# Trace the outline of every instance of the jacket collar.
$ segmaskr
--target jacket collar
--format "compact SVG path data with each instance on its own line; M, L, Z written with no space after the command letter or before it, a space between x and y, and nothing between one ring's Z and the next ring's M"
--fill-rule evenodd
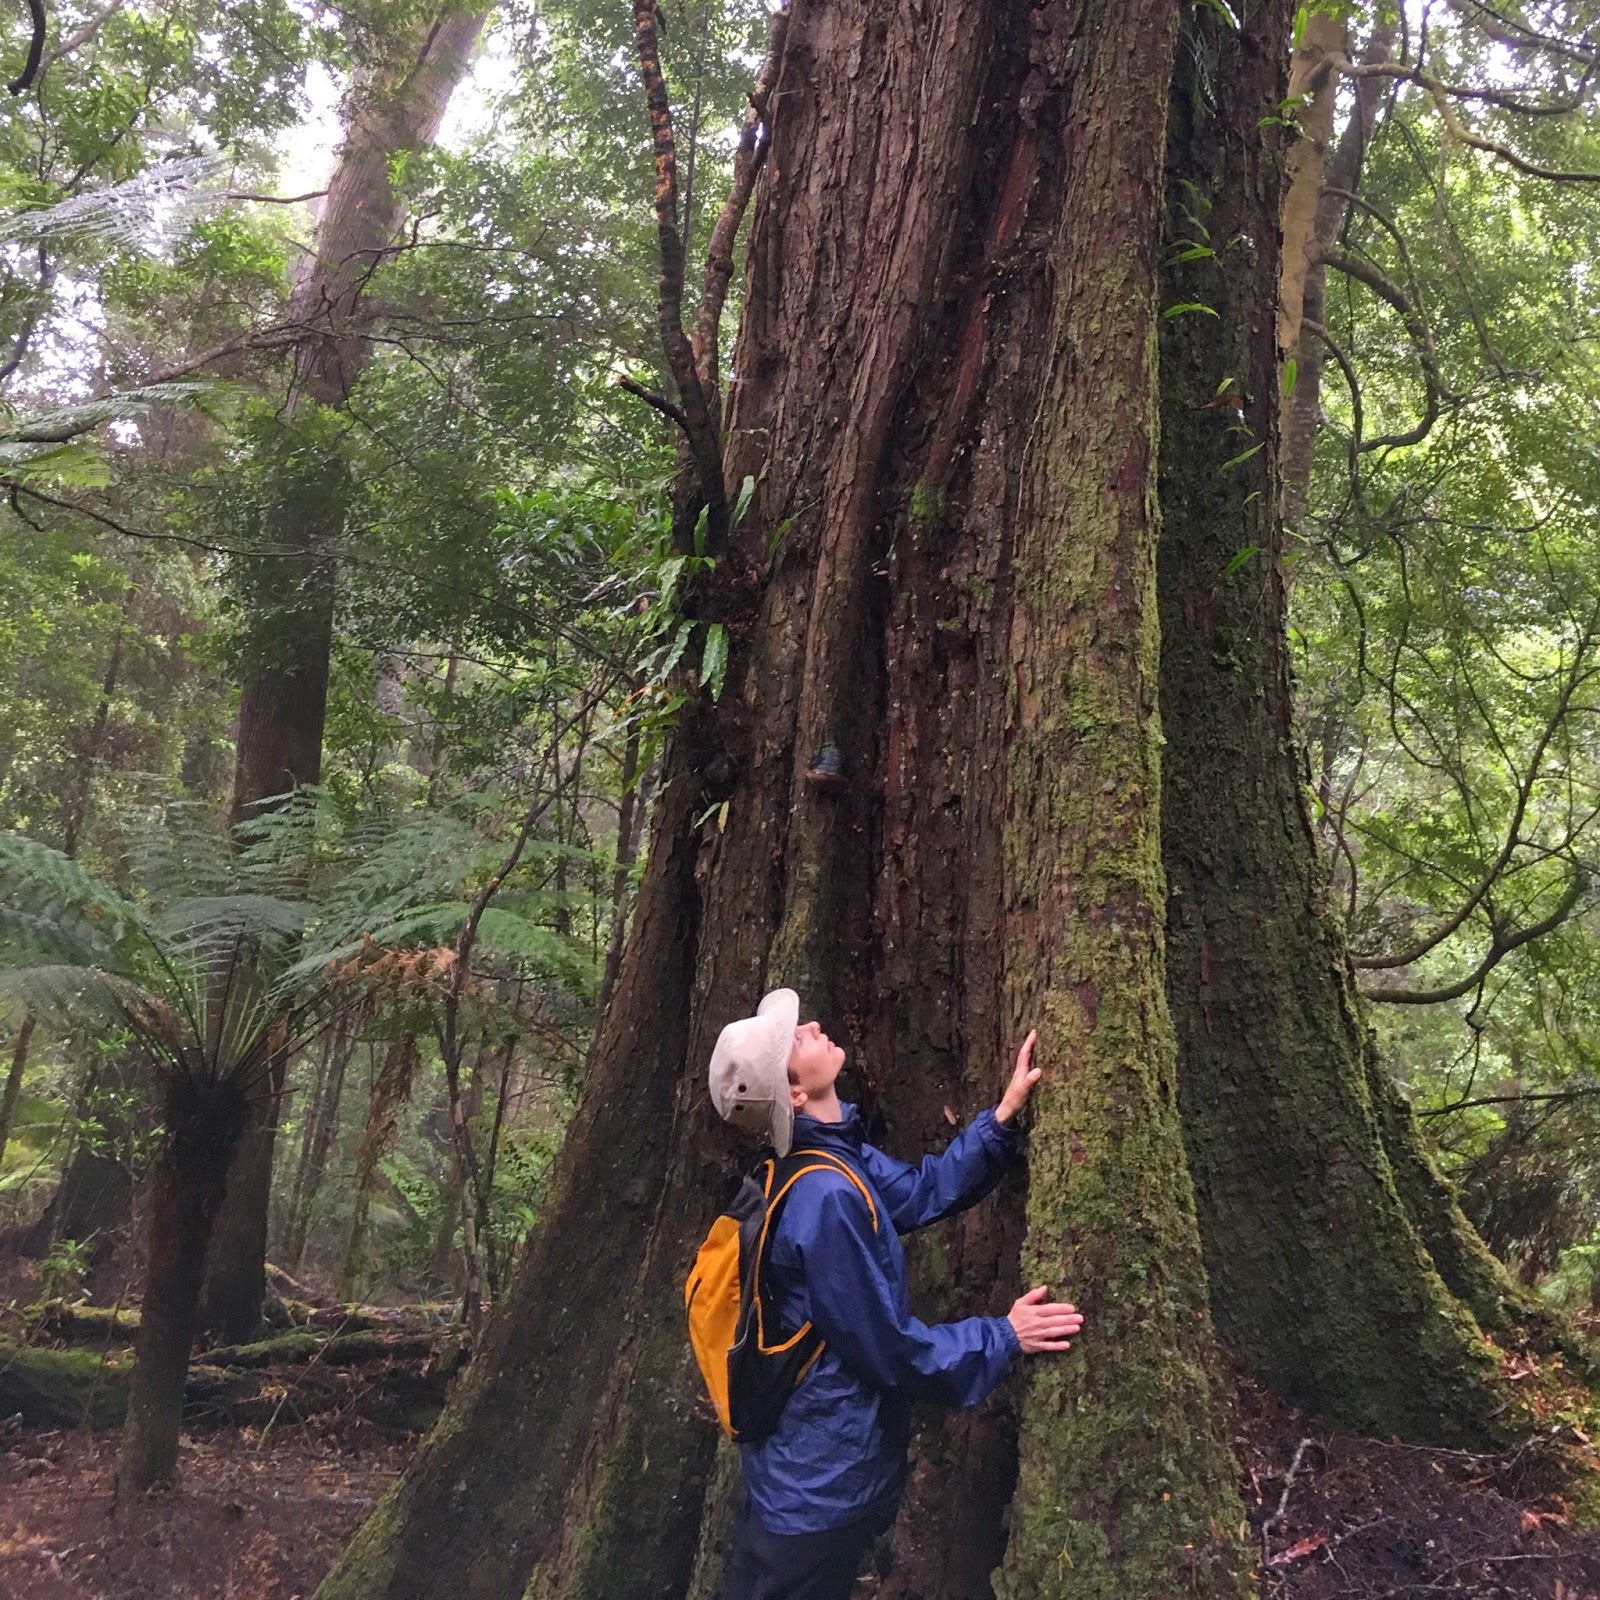
M865 1141L865 1129L857 1108L853 1104L841 1102L842 1116L840 1122L823 1122L802 1112L794 1118L793 1147L832 1151L849 1156L858 1156Z

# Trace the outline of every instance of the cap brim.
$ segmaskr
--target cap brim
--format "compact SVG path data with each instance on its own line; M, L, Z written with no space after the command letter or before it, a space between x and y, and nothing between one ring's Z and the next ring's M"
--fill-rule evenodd
M787 1065L799 1016L799 997L793 989L779 988L767 993L758 1005L756 1015L770 1023L772 1029L774 1074L775 1078L770 1132L774 1149L780 1157L788 1154L793 1140L793 1108L789 1090Z

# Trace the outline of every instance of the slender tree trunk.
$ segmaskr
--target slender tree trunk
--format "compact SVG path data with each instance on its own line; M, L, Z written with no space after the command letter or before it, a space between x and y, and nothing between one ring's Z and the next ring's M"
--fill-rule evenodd
M36 1018L31 1013L22 1020L15 1040L3 1091L0 1095L0 1164L2 1164L13 1126L16 1109L20 1096L25 1069L28 1061L32 1037L36 1029Z
M343 408L371 355L364 293L375 269L393 248L404 214L390 177L394 157L431 144L481 31L484 13L451 12L424 30L414 61L398 81L366 83L358 89L352 119L322 206L311 261L290 299L290 317L315 330L298 346L282 435L274 443L263 532L270 550L240 573L257 629L245 648L232 809L235 822L246 822L275 798L320 780L334 609L335 553L348 491L339 453L303 438L295 423L318 408ZM231 1341L247 1337L258 1320L264 1291L265 1248L282 1064L276 1064L241 1145L216 1252L206 1274L206 1322Z
M303 1262L314 1208L324 1180L337 1131L343 1084L357 1031L347 1016L335 1024L328 1041L324 1061L306 1123L283 1249L291 1271L298 1272Z
M1369 1074L1367 1039L1304 803L1305 781L1292 730L1275 460L1277 368L1269 306L1278 270L1274 223L1279 198L1273 151L1253 131L1281 98L1288 4L1254 8L1241 35L1196 12L1203 57L1217 63L1207 81L1182 80L1171 127L1171 225L1177 240L1198 204L1212 240L1235 242L1216 257L1172 266L1164 288L1169 304L1207 303L1217 314L1172 316L1163 323L1162 703L1167 742L1163 840L1169 884L1169 990L1179 1037L1182 1110L1217 1323L1278 1393L1368 1431L1450 1441L1482 1441L1495 1405L1492 1361L1472 1317L1449 1293L1404 1200L1382 1135L1388 1111ZM1239 408L1214 403L1222 393L1238 395Z
M94 777L101 759L124 652L124 634L119 628L101 685L101 692L94 719L80 754L74 789L64 809L61 849L65 855L75 858L83 826L88 816ZM131 588L123 606L124 619L128 613L133 592Z
M637 727L631 727L625 741L620 777L621 793L618 816L616 862L611 888L610 923L605 960L596 1003L597 1024L608 1007L620 968L627 923L627 895L629 880L636 859L641 830L636 819L642 820L647 798L639 771L640 741Z
M165 1093L166 1138L154 1172L151 1200L150 1253L125 1425L118 1464L118 1485L136 1491L175 1482L184 1385L197 1324L198 1296L212 1227L223 1198L231 1158L245 1125L249 1105L236 1083L206 1087L183 1075L169 1077Z
M1319 329L1326 321L1327 266L1321 252L1336 241L1346 219L1385 95L1393 88L1380 77L1356 78L1353 87L1353 106L1336 145L1328 152L1337 79L1326 69L1326 52L1343 44L1344 25L1325 13L1309 19L1297 67L1314 93L1310 119L1290 158L1298 164L1283 210L1284 262L1279 336L1281 353L1295 360L1295 384L1282 397L1279 457L1284 517L1289 527L1297 530L1304 516L1321 416L1321 383L1329 352ZM1379 15L1362 56L1369 63L1389 60L1396 24L1391 17Z
M633 929L543 1218L449 1416L324 1585L322 1596L679 1600L716 1532L700 1528L715 1450L690 1371L677 1302L689 1257L740 1158L707 1107L702 1074L718 1030L774 982L794 984L824 1023L857 1043L852 1086L897 1152L914 1155L997 1095L1021 1024L1037 1022L1056 1074L1038 1110L1029 1258L1115 1332L1056 1373L1034 1376L1023 1412L1023 1489L1005 1560L1013 1593L1238 1596L1237 1501L1212 1399L1199 1249L1171 1090L1171 1042L1161 994L1152 599L1154 273L1162 137L1177 0L1041 9L1006 0L940 0L916 14L859 0L795 0L788 13L728 417L726 481L757 478L755 497L698 608L732 639L725 693L689 705L668 751ZM899 1546L940 1600L975 1600L1002 1552L1014 1426L1000 1406L927 1433ZM1002 1311L1015 1291L1020 1189L924 1250L919 1303ZM823 790L805 776L820 744L841 747L847 785ZM1055 696L1082 671L1087 734L1064 718ZM1070 881L1044 826L1053 817L1073 828ZM1084 783L1116 797L1101 816L1070 797Z
M339 1296L346 1301L354 1300L365 1276L366 1238L371 1197L380 1161L388 1150L395 1134L397 1109L408 1096L420 1059L415 1037L404 1032L391 1040L371 1089L367 1119L357 1157L351 1222L339 1284Z

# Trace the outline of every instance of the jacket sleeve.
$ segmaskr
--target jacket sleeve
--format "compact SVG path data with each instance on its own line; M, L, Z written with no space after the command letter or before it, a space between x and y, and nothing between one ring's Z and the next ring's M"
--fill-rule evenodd
M791 1238L804 1269L812 1320L848 1371L874 1387L903 1389L915 1397L962 1405L977 1405L1004 1378L1022 1348L1008 1319L980 1317L930 1327L904 1312L874 1248L870 1217L858 1193L842 1181L837 1186L822 1179L817 1185L814 1204L806 1207Z
M917 1167L902 1163L869 1145L862 1148L862 1164L875 1189L883 1199L898 1232L905 1233L970 1207L991 1191L1015 1155L1018 1142L1016 1132L998 1122L992 1110L985 1109L941 1153L924 1158Z

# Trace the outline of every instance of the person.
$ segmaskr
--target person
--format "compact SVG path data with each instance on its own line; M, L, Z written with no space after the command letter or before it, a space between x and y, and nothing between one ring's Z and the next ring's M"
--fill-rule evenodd
M928 1327L910 1314L905 1257L897 1236L960 1212L990 1193L1017 1150L1014 1120L1041 1074L1031 1062L1037 1033L1029 1032L999 1105L983 1112L942 1153L907 1166L867 1143L857 1108L838 1099L836 1082L847 1055L814 1021L801 1024L795 991L780 988L763 997L754 1016L728 1024L719 1038L709 1069L713 1104L726 1121L768 1136L777 1154L812 1148L842 1159L863 1185L841 1172L811 1171L787 1195L763 1269L785 1332L812 1321L826 1343L790 1397L773 1434L740 1446L742 1486L722 1600L846 1600L871 1543L892 1524L906 1481L910 1401L925 1398L962 1406L977 1405L1002 1381L1020 1355L1066 1351L1084 1321L1072 1304L1052 1301L1047 1286L1031 1288L1004 1317L977 1317Z

